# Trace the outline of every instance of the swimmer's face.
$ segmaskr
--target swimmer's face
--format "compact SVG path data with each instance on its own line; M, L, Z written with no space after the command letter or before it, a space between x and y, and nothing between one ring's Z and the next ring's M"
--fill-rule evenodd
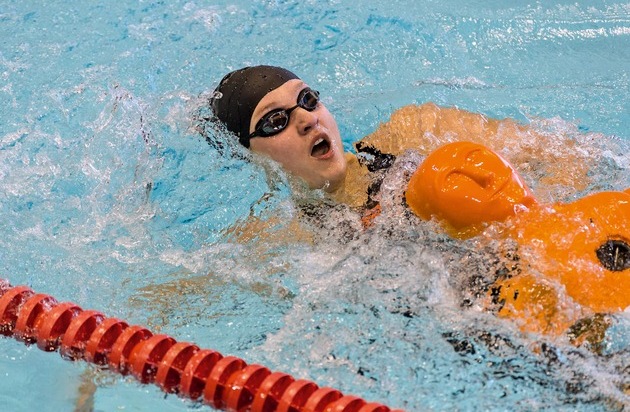
M407 201L410 206L421 218L428 219L435 217L444 220L456 230L492 221L501 221L515 214L517 205L530 206L536 203L532 194L518 175L506 160L485 146L468 142L456 142L442 147L429 155L413 176L407 192Z
M323 104L319 102L314 110L308 111L300 107L291 112L288 125L278 134L268 137L253 137L250 141L250 148L255 152L266 155L281 164L286 171L305 180L310 188L316 189L323 188L328 191L333 191L339 187L345 178L347 167L340 135L336 122L333 117ZM292 79L263 97L257 105L252 116L250 124L250 133L254 132L256 125L264 115L275 109L288 109L295 106L301 91L309 86L299 79Z

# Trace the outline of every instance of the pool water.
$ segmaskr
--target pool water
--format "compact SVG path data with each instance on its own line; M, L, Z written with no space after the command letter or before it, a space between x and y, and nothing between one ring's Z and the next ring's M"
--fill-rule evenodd
M429 224L411 226L396 213L385 214L372 230L352 236L321 229L316 247L300 238L262 235L239 241L238 230L253 219L274 217L267 232L278 232L297 215L292 183L276 168L267 180L262 163L249 161L238 146L220 150L206 143L195 126L199 109L225 72L244 66L264 63L289 67L317 89L338 120L345 147L373 131L399 107L431 101L499 118L512 117L547 135L557 144L543 149L562 157L573 146L591 170L592 184L584 190L540 184L535 167L520 170L537 193L549 200L570 200L589 191L630 188L630 3L619 1L408 1L326 0L77 2L5 0L0 6L0 217L0 277L34 289L187 341L391 406L408 410L621 410L630 406L630 313L615 314L601 356L562 340L521 334L514 324L485 312L475 300L468 306L470 274L486 275L496 258L473 242L453 242ZM81 387L95 386L93 410L184 411L199 406L79 362L73 363L10 339L0 339L0 403L10 410L74 410ZM517 145L503 149L506 157L517 156Z

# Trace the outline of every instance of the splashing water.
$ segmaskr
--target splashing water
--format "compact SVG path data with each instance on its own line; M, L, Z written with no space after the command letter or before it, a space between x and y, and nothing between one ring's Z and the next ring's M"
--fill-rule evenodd
M0 53L0 94L6 104L0 110L0 193L2 278L138 323L158 331L352 393L409 410L537 409L558 410L622 410L628 403L629 313L616 314L605 338L602 356L559 339L521 334L516 325L483 309L481 291L510 260L500 253L511 245L451 240L432 223L419 222L401 206L401 187L422 157L409 152L400 158L385 180L384 211L369 231L355 231L361 221L350 209L332 208L322 224L307 222L308 230L293 230L304 197L321 199L322 193L307 193L274 165L255 159L216 130L207 131L224 146L208 145L195 127L214 84L230 69L262 62L289 66L320 89L325 103L337 116L346 146L371 132L399 106L430 101L527 122L545 139L544 144L525 133L512 139L502 150L542 201L569 201L594 191L630 188L627 47L629 12L627 3L526 5L428 2L358 3L295 1L217 2L210 6L197 2L82 4L50 1L44 10L24 2L10 2L0 10L0 33L7 43ZM34 386L58 410L73 408L85 365L67 363L8 340L2 340L0 399L12 410L29 410ZM191 405L96 371L97 392L95 409L142 408L188 410ZM583 189L550 179L554 167L589 171ZM281 43L272 26L288 34ZM252 221L259 230L246 231Z

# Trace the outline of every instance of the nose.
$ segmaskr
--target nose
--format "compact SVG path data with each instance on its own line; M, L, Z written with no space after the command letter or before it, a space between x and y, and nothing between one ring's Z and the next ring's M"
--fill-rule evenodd
M319 117L315 110L313 111L308 111L300 107L295 111L296 117L296 125L301 136L302 135L306 135L314 128L319 124Z

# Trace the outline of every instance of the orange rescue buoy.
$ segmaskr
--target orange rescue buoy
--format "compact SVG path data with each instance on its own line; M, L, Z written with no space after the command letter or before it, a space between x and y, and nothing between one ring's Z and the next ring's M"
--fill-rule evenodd
M412 176L405 195L407 204L415 214L426 220L437 218L449 233L455 237L462 238L469 237L479 233L483 229L485 222L502 221L515 214L519 207L529 207L537 203L534 196L511 165L502 157L490 149L480 144L469 142L454 142L441 147L429 154Z
M456 142L441 147L427 157L411 178L406 193L407 204L422 220L437 219L453 237L464 238L477 235L491 222L506 222L505 229L499 232L518 242L521 273L508 279L499 279L491 288L492 300L500 303L499 316L517 319L524 330L555 334L563 333L579 320L595 314L620 312L630 306L630 188L623 192L603 192L590 195L568 204L538 205L533 195L511 165L499 155L483 145L467 142Z

